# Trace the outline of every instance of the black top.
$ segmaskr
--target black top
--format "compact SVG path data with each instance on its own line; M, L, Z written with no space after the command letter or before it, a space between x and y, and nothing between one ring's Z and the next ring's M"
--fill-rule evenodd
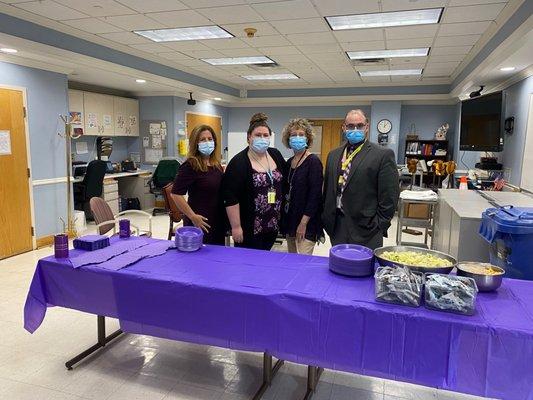
M323 166L320 159L315 154L311 154L295 169L290 168L293 157L287 161L287 170L284 181L285 193L289 193L289 183L291 183L290 198L288 204L288 214L286 211L287 202L284 203L282 222L282 232L294 237L298 226L304 214L310 217L306 231L305 238L312 241L317 241L322 234L322 228L320 220L320 215L322 211Z
M255 205L253 179L253 171L251 162L248 156L248 146L232 158L226 168L222 183L222 195L225 207L240 204L240 218L244 236L249 238L253 236L254 221L256 212ZM268 152L276 164L276 168L280 171L285 171L285 167L286 163L281 153L276 148L268 148ZM281 199L284 193L276 193L276 197Z
M220 189L223 173L220 169L213 167L209 167L207 172L195 171L188 160L181 165L175 178L172 190L172 194L183 195L188 194L188 203L194 212L207 218L207 222L211 228L209 233L204 233L204 243L213 244L224 244L225 224L224 211L222 205L220 194ZM184 215L184 225L191 226L192 222Z

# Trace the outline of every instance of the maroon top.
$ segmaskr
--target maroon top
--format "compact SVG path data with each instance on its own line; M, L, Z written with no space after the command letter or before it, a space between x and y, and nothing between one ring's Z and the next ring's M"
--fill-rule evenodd
M225 228L224 210L219 193L223 173L220 169L213 167L209 167L207 172L195 171L188 160L181 165L179 169L173 185L172 194L183 195L188 194L188 203L194 212L203 216L208 219L207 223L211 226L210 232L204 235L204 243L211 244L224 244ZM184 216L184 225L191 226L192 224L188 217Z

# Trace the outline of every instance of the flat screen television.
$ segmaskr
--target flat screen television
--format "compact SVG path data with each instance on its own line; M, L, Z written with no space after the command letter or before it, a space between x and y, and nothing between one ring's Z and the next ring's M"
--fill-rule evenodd
M461 123L460 146L460 151L479 151L498 152L503 150L502 123L502 92L499 92L463 101L461 108Z

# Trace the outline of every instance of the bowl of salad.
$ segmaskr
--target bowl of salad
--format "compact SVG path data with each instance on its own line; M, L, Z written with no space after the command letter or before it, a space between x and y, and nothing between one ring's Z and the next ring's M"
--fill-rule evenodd
M374 252L375 258L381 266L398 266L407 267L414 271L447 274L451 272L457 265L457 260L450 255L440 252L423 248L411 246L387 246L378 248Z

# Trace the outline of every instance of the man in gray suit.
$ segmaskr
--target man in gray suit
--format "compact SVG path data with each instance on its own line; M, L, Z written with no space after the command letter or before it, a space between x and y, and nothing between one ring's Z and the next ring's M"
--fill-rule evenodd
M396 209L399 195L399 179L394 152L369 141L369 122L362 110L351 110L346 116L343 128L346 143L330 152L327 159L324 181L324 210L322 216L323 226L330 237L333 245L345 243L360 244L374 249L381 246L389 228Z

